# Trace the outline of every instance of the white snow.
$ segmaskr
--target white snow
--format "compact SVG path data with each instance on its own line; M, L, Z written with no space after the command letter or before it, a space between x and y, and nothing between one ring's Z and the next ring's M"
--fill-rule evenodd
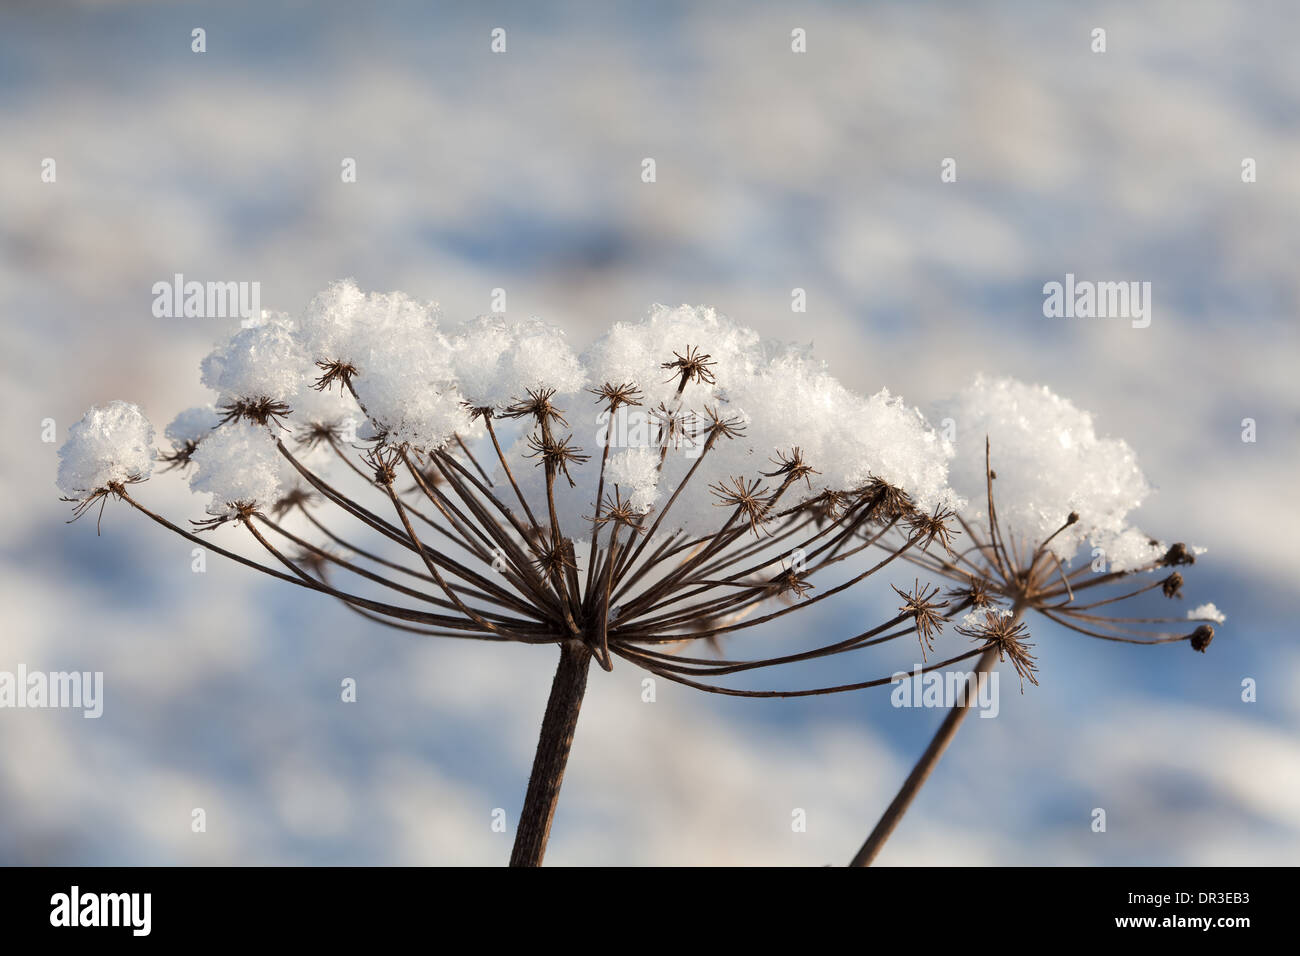
M284 316L274 315L259 325L241 329L206 357L201 364L201 379L204 385L218 392L220 405L239 400L269 400L288 403L294 398L313 369L312 365L295 336L293 324Z
M219 416L213 405L204 405L190 408L178 414L166 428L164 433L166 438L178 445L183 445L188 442L197 443L209 435L219 423Z
M1085 541L1104 550L1108 561L1115 570L1138 566L1164 550L1128 524L1128 513L1140 505L1151 489L1129 445L1122 440L1097 436L1092 416L1043 386L1026 384L1012 379L979 376L939 410L939 418L950 417L955 425L957 453L950 470L951 485L967 502L964 513L974 524L986 523L985 437L989 440L990 465L997 476L992 488L1000 525L1007 536L1035 546L1062 526L1071 512L1079 514L1079 521L1053 538L1051 549L1063 561L1071 559Z
M468 430L469 418L456 385L452 344L439 328L437 304L420 302L400 292L363 294L350 279L334 284L315 298L300 322L297 335L299 354L312 363L342 361L355 367L353 386L369 420L394 443L405 442L423 450L441 447L455 432Z
M1222 625L1226 620L1226 616L1218 609L1214 603L1205 603L1187 612L1187 618L1190 620L1209 620Z
M207 512L215 516L230 516L236 504L250 504L267 508L280 496L283 459L268 428L245 420L236 420L222 425L203 440L193 454L192 461L197 467L190 479L190 486L193 491L212 495Z
M772 460L799 447L804 461L819 473L790 486L776 508L788 507L828 489L853 490L875 476L906 490L924 510L955 503L946 479L951 448L935 434L918 412L884 390L866 398L847 390L807 348L770 340L708 307L654 307L640 323L618 323L584 355L592 385L633 383L644 392L643 407L630 415L661 406L704 425L706 407L741 423L745 433L736 439L719 439L700 464L687 492L675 502L665 527L706 533L726 520L706 486L735 477L751 478L778 469ZM672 450L658 479L658 498L665 502L695 461L695 456ZM692 355L708 356L705 376L690 379L678 399L681 372L660 366ZM638 501L652 501L652 475L643 472L635 483ZM768 492L775 491L781 477L763 479ZM643 429L653 442L656 431Z
M152 471L154 456L154 429L137 405L118 400L103 406L93 407L76 423L69 428L69 437L59 452L58 487L67 497L78 498L105 487L109 483L149 477Z
M665 533L682 529L693 535L709 534L722 526L732 509L719 506L708 486L741 477L752 480L779 468L774 460L799 448L804 461L819 473L791 485L774 507L778 511L820 494L824 488L853 491L875 476L903 488L925 509L955 503L946 481L947 461L952 452L915 410L884 390L866 398L844 388L808 348L769 340L710 308L655 306L641 322L618 323L582 355L588 386L633 384L643 392L642 406L623 409L613 426L600 418L605 402L582 392L557 402L570 427L554 426L557 438L569 433L592 461L569 468L577 487L558 480L555 490L558 518L566 535L590 534L603 440L611 444L605 491L617 483L636 509L664 508L693 466L696 471L660 526ZM528 459L515 466L525 452L527 428L507 454L529 502L545 502L544 470ZM701 458L708 407L744 428L739 438L722 438ZM680 417L687 432L671 448L660 471L658 415ZM705 375L690 379L679 397L680 371L661 367L682 357L706 356ZM766 494L773 494L783 479L778 475L761 479Z
M501 316L483 316L462 325L453 339L455 374L464 400L476 407L503 407L515 400L525 398L528 391L544 388L554 389L558 396L572 395L586 384L585 372L580 361L568 344L563 330L535 319L514 323L505 321Z
M291 405L289 427L357 420L357 439L378 435L425 450L442 447L457 432L468 439L481 431L465 406L502 408L539 388L549 388L569 424L553 423L556 438L566 436L592 460L569 465L576 487L556 482L557 511L564 531L574 537L589 534L600 470L603 402L584 388L631 383L642 391L641 405L623 410L631 428L613 429L606 488L617 484L638 510L662 509L693 467L690 488L676 500L662 528L708 535L729 516L707 488L734 478L760 479L768 496L782 484L779 460L798 453L814 472L790 485L773 508L782 510L829 489L852 492L876 477L903 489L920 508L961 507L978 522L984 511L984 436L991 438L1000 516L1008 533L1039 542L1061 526L1072 510L1082 518L1053 541L1055 553L1069 559L1084 542L1104 549L1113 568L1143 565L1163 550L1126 519L1150 489L1126 443L1097 436L1091 416L1045 388L1005 379L978 378L944 409L956 421L956 445L935 431L918 411L884 389L866 397L844 388L810 347L770 340L710 307L654 307L639 321L616 323L579 358L560 329L535 319L514 321L495 314L444 328L437 305L397 293L364 292L349 279L323 289L298 319L272 313L257 327L239 330L203 362L203 381L226 401L270 399ZM212 494L218 510L237 500L271 504L284 468L266 428L244 421L212 430L217 414L211 407L186 411L168 427L167 437L179 442L202 439L193 487ZM544 470L524 455L534 422L497 420L496 425L516 475L536 514L546 514ZM317 361L349 363L358 403L340 379L324 394L309 387L321 374ZM735 424L744 434L720 440L699 460L708 408ZM660 467L658 422L665 414L683 423L683 432ZM81 454L60 475L83 486L110 473L90 470ZM148 470L147 441L136 440L130 468ZM701 363L682 388L683 361Z
M612 496L616 484L618 493L633 509L643 513L655 505L659 496L658 489L657 470L660 456L657 448L626 448L615 452L612 448L606 472L606 494ZM594 467L599 467L598 461L593 461Z
M368 356L362 349L359 333L359 315L366 303L366 298L352 278L333 282L312 300L299 324L299 336L307 357L312 362L339 362L359 364Z

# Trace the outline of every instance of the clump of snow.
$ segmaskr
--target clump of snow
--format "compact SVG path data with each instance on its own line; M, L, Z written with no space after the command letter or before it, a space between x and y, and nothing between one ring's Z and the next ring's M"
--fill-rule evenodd
M206 512L215 516L229 516L234 513L236 504L248 504L263 507L273 504L280 495L283 460L267 427L241 419L223 424L201 442L191 458L197 469L190 479L191 490L213 496Z
M58 487L67 497L78 498L103 488L111 482L124 482L148 478L152 472L154 456L154 429L137 405L118 400L103 406L92 407L80 420L69 428L69 437L59 452Z
M957 453L949 472L953 488L968 501L964 513L971 522L987 521L985 441L987 435L991 466L997 477L992 486L1000 526L1009 540L1018 539L1035 546L1064 525L1071 511L1078 514L1079 521L1053 538L1050 548L1062 561L1071 559L1085 540L1106 551L1107 558L1117 570L1137 566L1159 555L1159 548L1126 522L1129 512L1139 506L1151 489L1130 447L1124 440L1098 437L1092 416L1043 386L1030 385L1011 379L979 376L940 411L940 417L950 417L955 425Z
M1209 620L1222 625L1226 620L1226 616L1218 609L1214 603L1205 603L1187 612L1187 618L1190 620Z
M709 374L724 388L739 381L752 373L752 363L757 357L761 339L756 331L738 325L712 308L684 306L673 308L656 304L642 321L616 323L584 356L592 385L634 383L641 389L650 408L672 400L680 382L673 372L659 367L692 348L710 356ZM698 407L702 402L714 400L717 387L697 381L688 384L681 398L687 407Z
M907 491L922 510L954 504L947 480L948 462L953 450L933 432L919 412L885 389L867 397L856 394L841 385L809 350L763 342L763 355L754 359L748 375L740 375L725 389L732 406L743 410L748 423L745 439L729 448L732 454L747 447L764 460L797 447L808 464L821 473L811 478L812 488L800 481L803 498L825 487L840 490L855 489L874 476ZM771 464L760 470L773 471Z
M989 606L985 606L966 613L961 620L961 626L967 629L974 630L984 627L989 623L989 619L994 617L1005 619L1011 617L1014 612L1008 608Z
M817 472L791 485L773 507L779 511L820 494L825 488L852 492L875 476L903 489L925 510L955 502L945 480L951 448L934 433L919 413L885 390L866 398L844 388L808 348L769 340L710 308L655 306L640 323L618 323L583 355L589 385L632 384L642 391L641 406L621 409L615 423L608 422L603 401L581 393L562 406L574 440L594 460L570 469L578 486L556 485L557 509L564 533L577 534L593 511L603 441L611 443L606 488L617 482L636 508L664 507L694 467L688 490L674 501L661 529L707 535L720 528L730 514L709 491L709 486L778 471L782 455L789 459L797 447L803 461ZM733 438L721 438L705 453L704 444L710 409L744 432ZM660 471L660 443L666 417L677 420L677 434ZM545 500L542 474L524 474L521 481L530 500ZM783 479L777 475L760 479L767 495L773 494ZM681 389L684 360L702 363ZM526 450L521 442L510 453L521 456Z
M363 293L348 279L330 287L313 301L298 326L298 352L311 362L342 362L354 367L353 386L366 415L390 441L429 450L441 447L455 432L468 430L470 420L457 387L452 344L439 328L437 304L420 302L402 293Z
M610 443L606 490L616 486L638 511L661 510L692 472L690 490L677 498L662 530L709 534L729 517L709 487L760 478L767 496L782 484L782 461L800 460L814 471L785 489L773 509L788 509L829 489L853 493L875 477L899 487L925 510L957 503L946 481L951 448L916 411L885 390L865 397L843 387L809 348L769 340L711 308L654 306L641 321L617 323L579 359L560 329L534 319L515 323L495 314L444 330L437 307L400 293L364 292L350 279L323 289L296 321L271 313L261 325L239 331L203 361L203 381L219 393L219 404L267 400L291 406L285 426L310 439L309 426L358 424L348 441L378 438L428 451L481 430L470 408L502 408L538 389L549 389L569 423L552 422L552 431L591 458L568 465L572 479L556 482L557 512L566 535L589 534L605 440ZM265 428L248 422L212 429L217 414L210 408L186 412L167 429L175 442L200 441L194 488L214 494L214 508L238 501L270 504L281 466ZM536 512L546 514L545 472L527 444L534 422L498 420L495 425L520 485ZM639 388L640 404L622 409L620 428L601 418L606 403L584 389L608 383ZM705 449L705 435L715 414L738 433ZM323 393L310 386L330 370L330 388ZM661 466L661 448L671 424L672 438Z
M503 407L526 396L527 391L550 387L560 396L576 393L586 383L585 370L568 343L563 330L535 319L510 323L496 315L480 317L463 325L453 339L455 374L464 400L476 407Z
M219 425L220 417L213 405L204 405L190 408L178 414L174 420L167 426L164 433L166 438L179 446L192 442L196 444L206 437Z
M657 503L658 496L658 476L657 471L660 457L658 448L639 447L624 449L615 453L611 448L611 455L606 468L606 487L617 486L617 492L627 501L634 510L644 513Z
M336 385L320 391L308 383L304 385L289 403L292 409L290 422L297 425L318 424L344 426L350 421L359 426L362 415L351 395Z
M1106 558L1111 571L1129 571L1149 565L1167 552L1169 545L1151 538L1139 529L1134 527L1127 527L1117 533L1098 531L1092 534L1090 540L1094 547L1099 548ZM1002 507L998 503L999 513Z
M339 362L355 364L363 362L368 355L363 346L363 328L358 328L358 317L366 303L366 296L352 279L344 279L332 283L312 300L299 324L299 336L310 362Z
M241 329L206 357L201 364L201 379L204 385L218 392L220 405L240 400L268 400L287 403L296 396L313 368L295 335L293 323L282 315L272 314L262 324Z

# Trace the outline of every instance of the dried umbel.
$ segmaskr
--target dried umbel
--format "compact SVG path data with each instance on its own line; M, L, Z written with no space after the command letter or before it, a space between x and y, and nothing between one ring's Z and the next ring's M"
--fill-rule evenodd
M1148 609L1152 596L1157 604L1182 598L1183 573L1176 568L1193 564L1198 548L1158 542L1128 523L1128 513L1140 505L1150 488L1125 442L1096 436L1090 416L1045 388L979 377L944 409L968 437L958 440L950 474L965 503L955 516L962 545L907 558L934 575L955 582L949 596L978 610L1003 606L1017 615L1030 610L1076 633L1108 641L1149 645L1187 641L1197 650L1204 650L1194 623L1224 621L1212 603L1181 615ZM970 624L984 636L978 621Z
M912 599L923 650L933 650L935 634L964 611L955 633L978 644L982 653L974 671L981 675L1000 661L1010 661L1022 685L1040 683L1025 615L1031 611L1078 634L1107 641L1151 645L1187 641L1193 649L1204 653L1224 615L1212 604L1204 604L1179 616L1159 606L1182 597L1183 574L1175 568L1192 564L1197 550L1180 543L1162 544L1132 527L1127 519L1150 489L1125 442L1096 436L1091 417L1047 389L1010 380L979 377L939 412L959 430L950 475L963 504L952 517L959 534L942 541L942 548L910 549L903 557L933 577L952 581L943 605ZM896 799L859 852L856 863L871 863L964 717L967 708L954 708ZM1085 559L1070 567L1082 550Z
M769 342L708 309L656 307L641 323L617 323L580 358L553 326L492 316L444 328L435 308L399 294L368 294L343 281L322 292L299 318L275 315L234 335L203 362L203 382L217 393L214 406L186 411L165 431L173 450L155 456L210 496L206 517L184 527L149 508L133 487L151 474L153 433L139 409L121 402L88 412L61 453L60 486L80 510L116 497L171 531L279 580L335 598L361 617L419 635L558 646L560 658L517 831L512 864L541 862L592 659L607 671L620 660L663 678L713 693L752 697L805 697L890 684L892 673L860 673L870 656L845 658L852 679L810 687L798 665L917 635L930 670L1000 654L1031 682L1035 671L1017 618L1024 601L1007 592L997 574L971 574L971 555L1009 560L1005 548L962 550L954 536L971 527L947 478L952 450L915 411L883 391L865 399L846 390L805 350ZM841 595L903 560L943 576L968 575L955 598L916 578L894 615L862 631L767 657L745 656L743 636L766 624L797 641L788 616ZM942 660L927 660L945 623L972 609L991 612L983 625L965 620L959 630L978 637ZM245 533L266 556L261 562L214 543L213 535ZM1003 597L1015 605L1016 619L1003 623L994 611ZM743 686L772 671L774 688Z
M746 696L811 696L887 684L889 674L870 674L826 687L798 683L797 664L910 635L914 607L857 634L763 658L720 655L721 642L836 597L946 531L919 509L938 514L949 504L945 448L916 412L884 392L866 399L844 389L804 350L767 342L709 309L655 309L643 322L616 325L580 359L555 327L492 317L444 328L434 308L400 295L365 294L347 281L326 289L297 320L276 314L236 334L203 361L203 382L217 392L214 406L186 411L166 430L173 449L155 456L211 496L206 516L185 526L153 511L132 487L151 473L152 433L138 408L121 402L90 412L62 452L61 487L82 508L114 496L178 534L275 578L334 598L368 619L429 636L558 645L561 653L512 861L536 864L541 858L591 658L608 671L621 659L663 678L712 692ZM239 529L265 552L260 562L211 541L216 529ZM772 690L733 686L751 672L779 668L792 674ZM901 540L884 558L872 552L891 533Z

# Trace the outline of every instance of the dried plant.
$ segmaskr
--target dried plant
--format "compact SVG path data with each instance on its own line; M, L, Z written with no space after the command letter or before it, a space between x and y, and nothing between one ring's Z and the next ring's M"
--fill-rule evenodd
M1183 574L1173 568L1195 563L1195 550L1181 543L1164 545L1126 524L1127 513L1141 502L1148 488L1130 448L1122 441L1096 438L1089 416L1044 388L979 377L958 398L952 411L978 439L959 449L951 470L955 485L967 494L967 505L952 516L965 546L935 534L942 548L911 548L904 558L930 574L956 584L945 593L951 604L943 620L935 615L922 625L922 614L933 615L937 608L916 608L924 644L945 620L966 612L955 632L981 644L976 676L991 670L997 661L1010 661L1022 684L1040 682L1024 615L1031 611L1076 633L1106 641L1150 645L1187 641L1195 651L1204 652L1225 617L1210 603L1180 615L1132 611L1134 604L1159 592L1161 600L1182 598ZM855 865L867 865L874 859L934 767L969 708L953 707L904 785L855 858ZM1012 484L1009 506L999 510L998 473L991 464L994 456L1009 464L1002 471ZM1092 558L1071 571L1066 569L1084 542L1092 546Z
M330 287L296 320L277 315L238 333L203 362L203 382L217 392L216 406L183 412L166 431L173 450L155 453L152 428L139 409L122 401L88 411L61 452L60 486L79 514L113 497L183 538L279 580L335 599L369 621L426 636L559 646L559 655L510 860L513 865L541 864L593 658L607 672L617 658L667 680L719 695L798 698L889 685L893 675L869 675L829 685L742 686L751 673L797 673L798 665L914 636L927 659L945 622L964 610L986 609L986 620L957 629L978 638L924 670L1005 656L1024 679L1036 680L1018 616L1025 607L1096 630L1095 605L1070 604L1084 587L1038 549L1024 554L1000 537L989 494L989 540L953 552L955 532L973 533L946 481L948 450L918 414L884 392L866 399L843 390L805 351L767 343L709 309L657 307L642 323L617 325L579 359L552 326L487 317L444 333L433 308L400 295L365 294L348 281ZM730 656L734 638L845 593L901 559L961 584L946 597L917 579L896 614L859 633L770 656ZM191 474L191 488L212 495L206 518L183 528L136 496L156 460ZM265 556L260 561L212 541L238 527ZM1016 617L1005 622L994 608L1010 600Z

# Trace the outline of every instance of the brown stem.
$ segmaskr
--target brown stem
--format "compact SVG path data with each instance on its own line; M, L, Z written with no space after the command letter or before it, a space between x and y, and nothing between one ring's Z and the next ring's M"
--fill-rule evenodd
M998 660L998 649L990 646L981 654L967 688L962 704L952 708L898 792L850 864L855 867L865 867L871 865L923 786L956 733L977 694L979 675L989 672Z
M591 652L579 641L567 641L561 644L559 663L552 684L510 861L512 867L541 866L587 682Z

